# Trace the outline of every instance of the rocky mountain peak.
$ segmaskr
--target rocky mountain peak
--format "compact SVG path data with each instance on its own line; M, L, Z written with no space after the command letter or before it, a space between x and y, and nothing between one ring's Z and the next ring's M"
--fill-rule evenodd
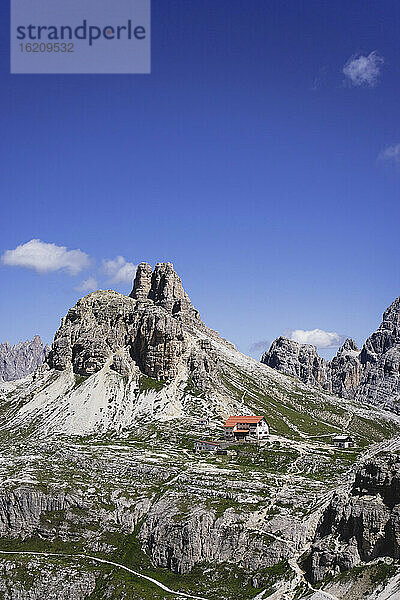
M143 262L138 265L133 285L133 289L130 295L133 298L139 300L144 300L148 298L151 290L152 268L148 263Z
M400 296L393 301L393 302L386 310L383 315L383 319L382 323L378 329L388 329L392 331L396 330L398 336L400 336Z
M262 355L261 362L288 375L294 376L306 383L319 385L325 389L329 389L329 382L327 370L327 364L325 360L318 356L316 347L309 344L301 344L288 338L281 336L274 341L268 351Z
M151 282L151 287L149 296L155 303L159 303L161 304L165 302L185 299L186 300L190 300L184 291L181 280L175 271L171 263L158 263L155 267Z
M12 347L8 341L4 343L0 344L0 380L9 381L19 379L33 372L44 362L45 358L49 351L49 346L44 347L40 336L36 335L32 340L22 341Z
M353 339L349 338L347 338L344 343L339 349L337 354L341 354L349 352L355 352L359 353L360 351L356 343Z
M378 405L390 410L400 413L400 296L384 312L382 322L376 331L368 338L360 351L354 340L348 338L339 349L336 355L330 362L324 361L318 355L314 347L300 344L281 337L273 342L269 351L264 354L261 361L269 366L286 374L295 376L304 382L321 387L340 397L355 398L360 401Z
M353 339L347 338L342 346L338 350L335 357L329 362L331 385L331 389L334 394L340 397L345 397L349 398L353 397L360 382L362 369L360 359L360 351Z
M152 300L156 305L160 305L171 313L178 313L182 311L193 309L189 298L185 292L180 278L174 269L173 264L169 263L157 263L153 272L151 266L146 263L142 263L138 266L132 291L130 297L139 300Z
M366 340L361 353L361 359L364 364L376 362L380 354L387 352L392 347L400 344L400 296L384 311L382 322L376 331Z
M296 377L305 383L314 385L341 397L348 397L353 395L360 380L360 373L361 367L359 357L359 351L354 340L348 338L331 361L327 361L319 356L315 346L308 344L302 344L284 337L279 337L272 344L269 350L261 357L261 362L288 375Z
M141 263L137 270L132 291L129 297L112 291L97 291L83 298L68 312L56 334L48 362L50 367L59 370L67 369L71 365L74 372L80 375L88 376L99 371L107 365L123 376L142 373L149 377L161 380L172 380L181 369L188 369L201 385L206 363L210 366L199 341L198 348L193 338L201 331L210 333L202 322L198 313L193 307L171 263L158 263L153 270L147 263Z
M380 405L386 408L400 412L400 296L384 311L382 322L378 328L365 342L360 355L363 371L363 376L355 398Z

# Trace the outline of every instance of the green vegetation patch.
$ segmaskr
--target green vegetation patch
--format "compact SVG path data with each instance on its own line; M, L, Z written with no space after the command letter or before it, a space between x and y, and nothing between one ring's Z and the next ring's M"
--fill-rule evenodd
M88 376L78 375L80 374L75 374L74 377L75 377L75 381L73 389L76 389L82 385L88 378Z
M165 381L156 379L142 375L139 380L139 392L141 393L147 391L153 390L157 392L161 391L165 384Z
M266 598L274 592L275 585L283 580L290 580L293 576L293 571L289 565L287 560L283 560L270 567L263 568L257 575L257 584L259 587L266 588L265 597Z

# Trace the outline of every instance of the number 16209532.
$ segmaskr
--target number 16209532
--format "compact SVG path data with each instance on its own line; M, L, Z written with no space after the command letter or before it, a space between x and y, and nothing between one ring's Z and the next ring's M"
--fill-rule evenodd
M32 53L59 52L63 53L67 53L74 52L74 44L70 42L69 43L65 42L55 43L44 42L40 43L36 42L37 43L21 43L19 44L21 52Z

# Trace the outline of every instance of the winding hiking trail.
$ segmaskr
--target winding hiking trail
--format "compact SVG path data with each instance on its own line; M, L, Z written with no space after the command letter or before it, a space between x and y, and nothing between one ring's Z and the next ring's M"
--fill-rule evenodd
M315 600L340 600L337 596L323 590L314 588L306 578L298 563L299 558L311 545L311 540L300 548L296 548L293 541L282 536L278 536L271 532L259 529L254 529L255 533L266 535L289 546L294 555L287 561L294 575L293 579L282 583L275 592L268 596L268 600L295 600L298 595L300 585L304 586ZM207 598L171 589L156 579L141 573L124 565L112 561L81 553L73 554L48 552L22 551L12 551L0 550L0 555L21 555L64 558L88 560L107 565L123 570L137 577L148 581L162 590L177 597L186 598L193 600L208 600ZM268 509L273 508L279 496L293 481L294 477L301 476L302 471L301 464L306 452L300 447L300 454L292 464L286 475L282 477L284 483L271 499ZM375 444L364 453L358 462L370 459L382 450L391 451L400 450L400 436L389 441ZM318 507L308 520L309 522L317 520L324 511L337 487L326 493ZM267 589L263 589L254 596L253 600L267 600L265 596ZM183 473L180 473L167 483L170 484L180 478ZM350 473L355 469L353 464L345 475ZM342 487L346 486L345 482Z
M128 572L140 578L147 580L164 591L177 596L194 600L207 600L206 598L189 594L188 593L176 591L169 588L156 579L142 574L121 564L89 555L83 554L69 554L46 552L22 551L6 551L0 550L0 554L15 555L27 555L48 557L71 558L79 558L89 560L119 568Z
M268 596L268 600L296 600L300 585L304 586L304 589L312 593L310 599L319 600L339 600L338 597L322 589L315 589L305 577L305 575L298 563L299 557L311 547L311 540L303 545L300 549L296 548L292 540L261 529L256 529L255 532L261 533L285 544L292 550L293 556L288 559L288 563L294 575L293 580L280 584L272 595ZM388 441L380 442L373 445L365 452L362 455L356 463L352 464L344 475L344 483L341 485L327 492L323 497L318 507L308 520L312 527L312 521L317 520L323 512L337 489L347 487L349 475L354 471L355 465L370 459L383 450L392 452L400 450L400 437L398 436ZM300 453L299 457L294 461L284 479L285 483L281 489L286 489L292 483L295 476L301 476L302 471L301 464L303 457L306 452L300 447L299 449ZM275 505L281 491L278 491L271 500L269 508ZM262 590L253 600L264 600L266 590Z
M312 593L311 599L316 593L315 600L339 600L337 597L320 589L315 589L305 577L305 574L298 564L299 557L311 547L311 540L302 545L302 547L297 548L293 540L285 538L283 535L276 535L272 532L261 529L255 529L254 531L268 536L277 541L286 544L292 553L292 557L288 559L288 564L294 575L293 579L281 583L277 589L272 594L268 596L268 600L294 600L298 595L300 586ZM296 477L301 477L303 472L303 460L305 455L312 450L300 444L296 445L299 455L289 468L287 473L282 478L284 483L273 496L268 508L274 507L279 497L293 482ZM324 510L331 500L334 490L329 490L323 497L318 507L308 520L311 530L315 527L317 522ZM267 600L265 596L267 590L263 590L253 598L256 600Z

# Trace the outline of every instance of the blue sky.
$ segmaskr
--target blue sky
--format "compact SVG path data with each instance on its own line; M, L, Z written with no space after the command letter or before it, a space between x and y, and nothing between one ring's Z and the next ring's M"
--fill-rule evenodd
M0 264L0 340L19 341L37 333L50 342L62 316L82 294L82 282L92 277L100 287L130 293L130 263L172 261L203 320L248 353L251 345L294 330L320 330L351 336L360 344L375 329L386 306L399 294L400 152L399 87L400 4L396 1L364 2L232 0L152 0L152 75L9 75L9 16L3 2L1 13L0 69L1 167L1 255L8 251L35 239L85 253L89 258L71 268L67 251L57 251L63 267L53 271L51 260L43 270Z

